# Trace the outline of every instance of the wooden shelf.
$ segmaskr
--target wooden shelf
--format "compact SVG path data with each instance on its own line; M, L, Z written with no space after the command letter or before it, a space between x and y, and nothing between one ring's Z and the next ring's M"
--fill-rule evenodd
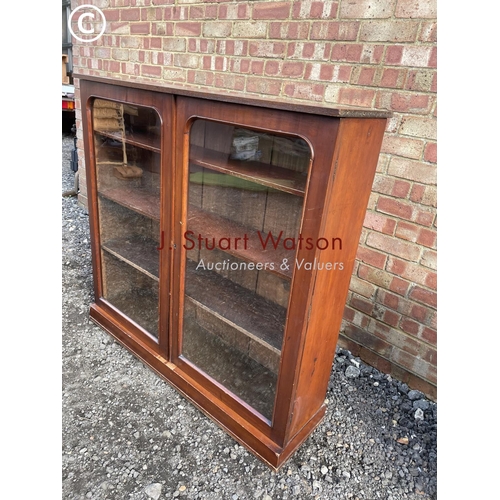
M258 263L274 263L274 269L268 271L283 278L291 279L293 271L293 265L295 254L295 250L287 250L281 247L275 250L270 244L264 251L257 230L247 228L237 223L190 205L188 211L188 230L193 231L195 233L190 240L197 239L199 233L204 238L215 238L216 243L222 238L231 238L231 246L234 246L235 238L241 238L238 243L238 249L232 248L226 250L221 250L226 253L242 259L249 262ZM284 271L279 268L284 258L287 258L290 265L288 270ZM244 239L246 234L248 238L247 249L244 248ZM267 233L263 233L261 237L265 240Z
M222 384L244 401L249 404L267 418L271 420L277 379L277 373L265 368L248 354L229 344L222 338L205 329L193 319L189 317L185 319L183 342L183 356L218 382ZM279 355L275 356L279 359Z
M188 260L186 268L186 295L192 302L206 310L245 335L276 353L281 352L284 329L286 318L286 309L278 305L211 271L201 270L196 270L196 263Z
M136 289L132 289L125 293L111 295L106 298L111 304L117 308L129 318L146 330L157 339L158 335L158 295L150 290Z
M216 151L197 146L191 145L189 159L190 163L194 164L262 185L302 197L305 195L305 191L307 179L306 173L297 172L281 167L255 161L245 161L233 160L229 158L229 154Z
M135 133L126 132L125 138L125 142L134 146L150 150L159 154L161 151L159 144L160 142L160 137L143 133L133 132ZM103 136L108 137L117 141L122 142L123 137L121 131L111 131L97 130L96 128L95 132Z
M125 207L135 211L145 216L158 221L160 220L160 195L143 188L133 188L122 187L118 188L104 188L99 191L100 195Z
M154 240L150 239L136 237L134 238L121 238L108 241L102 244L102 248L120 260L130 265L139 271L145 274L154 280L159 282L159 254L156 248L157 244Z

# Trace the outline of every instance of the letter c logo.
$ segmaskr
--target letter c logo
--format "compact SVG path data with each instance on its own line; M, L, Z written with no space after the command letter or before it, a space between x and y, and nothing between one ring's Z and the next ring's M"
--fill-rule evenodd
M78 7L72 11L68 19L68 27L70 32L75 39L81 42L87 43L95 41L102 36L106 28L106 20L103 12L99 8L89 4L85 4ZM83 9L88 9L80 15L77 22L77 26L80 34L85 35L94 34L95 32L93 25L90 29L84 28L83 24L87 18L97 23L101 22L102 24L100 32L94 38L83 38L75 34L71 25L73 17L76 13ZM96 16L95 12L96 12L100 15ZM89 9L92 12L88 12Z
M94 33L94 28L89 29L85 29L83 26L83 22L84 18L89 17L92 19L95 17L93 13L87 12L88 13L84 13L79 17L77 25L79 29L82 33L87 34Z

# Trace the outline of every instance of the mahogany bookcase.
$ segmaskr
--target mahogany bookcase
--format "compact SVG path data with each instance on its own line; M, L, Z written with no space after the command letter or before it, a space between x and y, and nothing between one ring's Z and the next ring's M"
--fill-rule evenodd
M357 248L378 159L388 112L339 108L200 91L181 87L162 87L80 75L80 84L93 263L95 299L89 316L248 449L277 470L316 427L325 413L324 400Z

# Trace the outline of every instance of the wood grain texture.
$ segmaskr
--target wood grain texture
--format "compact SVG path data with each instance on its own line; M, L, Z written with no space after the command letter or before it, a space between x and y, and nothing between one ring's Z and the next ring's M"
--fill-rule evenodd
M191 146L190 151L190 161L194 164L256 183L265 186L300 196L304 196L307 177L306 173L297 172L284 168L256 161L244 161L232 160L227 154L218 152L208 149Z
M196 263L189 261L186 270L186 294L190 299L211 312L245 335L252 337L256 341L263 344L275 352L280 353L286 316L286 309L248 290L228 279L224 278L215 272L202 270L196 270Z
M271 98L267 97L251 96L240 92L222 89L217 90L206 88L200 91L199 87L172 83L159 85L149 83L142 83L134 81L119 80L112 78L83 75L75 72L74 77L86 81L99 82L110 85L119 85L124 87L142 89L170 95L183 96L224 103L232 103L241 105L258 107L262 109L271 109L303 113L321 116L355 118L388 118L392 116L391 111L351 106L342 106L326 103L314 103L302 101L283 99L275 96Z
M260 100L238 95L214 95L192 89L162 88L129 82L111 85L108 79L88 78L81 80L81 89L96 301L91 308L91 317L230 434L271 467L278 469L319 423L325 411L324 400L355 256L385 127L387 113ZM146 189L140 190L115 186L111 177L99 192L96 180L98 170L92 125L92 100L96 98L156 109L161 121L160 146L137 158L151 162ZM184 248L186 229L215 238L236 237L250 228L265 231L280 229L288 238L299 234L312 240L340 238L343 249L301 248L294 252L297 262L317 263L342 262L342 268L328 271L293 264L287 272L248 274L193 270L197 262L211 253L207 250ZM230 354L233 348L268 370L254 393L238 392L237 384L233 386L223 370L205 374L213 368L203 364L203 340L210 337L211 357L216 357L219 344ZM149 317L140 318L122 296L129 283L118 278L124 265L139 290L146 290L148 281L158 287L159 296L145 301L150 304L156 303L157 339L146 330L154 330ZM259 159L246 162L234 159L234 137L252 140L253 132L259 137ZM247 252L227 248L216 253L244 263L271 259L258 249ZM116 210L107 218L97 210L100 199L136 213L135 220ZM135 241L126 230L110 228L114 225L130 225L132 220L147 226ZM127 157L146 140L127 139ZM158 237L166 246L157 254L153 248ZM190 338L183 338L195 322L195 334ZM245 182L259 186L253 194ZM113 162L112 150L102 159ZM196 364L189 357L196 358L198 352L202 357ZM209 177L223 174L232 180ZM111 277L104 290L105 274ZM284 259L278 252L273 262ZM275 389L267 393L272 379ZM298 149L290 155L291 144Z
M340 253L344 268L340 271L319 271L316 277L310 303L309 318L306 324L305 340L300 363L300 373L297 380L289 437L298 432L312 416L323 402L332 365L339 331L363 222L377 164L378 155L382 142L385 126L385 119L351 119L341 121L340 127L332 163L335 167L335 172L329 183L326 200L326 209L322 222L321 233L326 236L334 234L342 238L343 247ZM329 252L318 251L317 256L318 262L327 262L330 258Z
M105 188L100 190L99 194L106 198L134 211L141 214L156 220L160 221L160 199L153 193L147 189L122 187L120 188Z

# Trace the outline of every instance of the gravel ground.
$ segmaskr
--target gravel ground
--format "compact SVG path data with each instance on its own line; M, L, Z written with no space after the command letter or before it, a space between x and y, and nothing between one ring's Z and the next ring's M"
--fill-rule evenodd
M138 500L178 498L214 500L310 498L321 499L437 499L436 487L437 447L436 441L437 405L418 392L366 365L346 351L339 348L331 374L327 396L328 405L325 419L298 451L276 474L221 430L173 389L89 320L88 313L93 296L88 215L78 205L75 197L62 198L63 307L62 490L62 499L81 499ZM71 134L62 134L62 191L73 189L74 175L68 167L73 141Z

